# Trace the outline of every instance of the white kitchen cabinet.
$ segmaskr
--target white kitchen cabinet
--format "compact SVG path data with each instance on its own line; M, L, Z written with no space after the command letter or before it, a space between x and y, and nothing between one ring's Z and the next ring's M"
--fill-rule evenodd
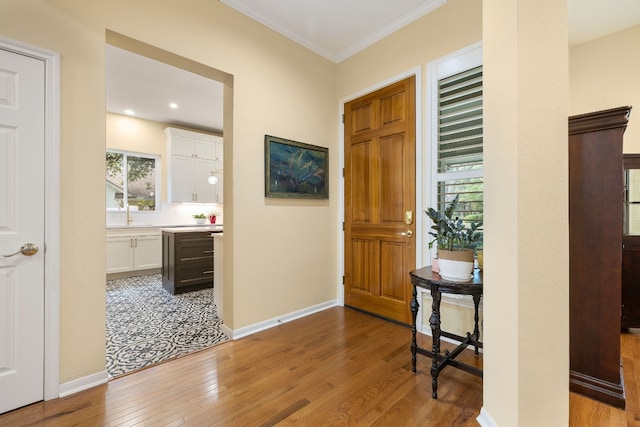
M203 134L199 134L189 137L182 135L176 135L175 130L170 132L172 155L213 160L217 160L216 146L215 141L213 136Z
M214 176L218 179L216 184L214 184L215 190L215 202L221 204L223 203L223 174L224 173L220 172L218 173L214 173Z
M171 168L171 196L170 200L174 202L205 202L212 203L216 201L214 186L208 183L208 178L214 170L214 161L203 159L195 159L173 156Z
M106 238L106 274L161 268L162 254L162 245L160 229L128 230L119 229L117 230L108 230Z
M223 264L223 233L213 233L214 257L214 300L217 310L217 314L220 319L223 319L224 309L223 301L224 303Z
M218 138L214 141L215 145L215 160L219 162L222 164L224 155L223 150L224 146L223 145L223 140L222 138ZM222 167L219 169L222 170Z
M169 174L168 197L170 202L189 202L220 203L222 199L217 186L209 183L208 178L213 175L220 179L222 173L223 157L223 141L221 137L173 128L166 128L169 168Z
M106 274L125 272L133 270L133 242L131 236L115 236L111 237L107 236L106 241Z

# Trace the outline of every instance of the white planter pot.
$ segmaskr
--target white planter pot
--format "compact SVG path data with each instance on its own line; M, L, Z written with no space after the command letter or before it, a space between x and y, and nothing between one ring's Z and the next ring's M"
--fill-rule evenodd
M441 277L447 280L463 282L470 281L473 276L473 270L474 266L472 250L464 251L445 251L439 250L438 255L439 273Z

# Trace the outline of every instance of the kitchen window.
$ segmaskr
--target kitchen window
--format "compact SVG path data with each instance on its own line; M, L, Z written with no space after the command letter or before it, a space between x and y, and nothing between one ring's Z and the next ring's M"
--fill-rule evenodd
M131 210L146 211L154 211L158 205L159 160L157 156L119 151L106 151L106 206L108 211L116 211L128 208Z

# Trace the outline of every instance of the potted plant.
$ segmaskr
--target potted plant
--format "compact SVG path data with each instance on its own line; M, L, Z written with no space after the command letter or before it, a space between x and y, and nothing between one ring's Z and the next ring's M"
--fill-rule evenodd
M483 271L483 243L481 239L480 241L476 247L476 256L478 268Z
M205 214L197 214L193 215L193 217L196 221L197 224L205 224L207 217Z
M208 213L208 217L211 224L215 224L217 216L219 216L219 212L215 211L211 211Z
M472 221L468 226L462 219L453 216L458 205L459 195L448 205L443 212L430 208L425 212L433 223L429 234L434 238L429 244L430 250L435 242L438 252L438 264L441 276L446 279L461 281L471 280L474 262L474 247L482 238L481 224Z

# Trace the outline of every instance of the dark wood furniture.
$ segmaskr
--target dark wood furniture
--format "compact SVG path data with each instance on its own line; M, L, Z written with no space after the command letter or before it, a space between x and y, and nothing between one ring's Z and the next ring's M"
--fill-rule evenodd
M622 272L621 299L622 300L621 319L621 327L624 332L628 332L628 328L640 328L640 236L635 235L633 236L623 236Z
M176 294L214 287L214 253L213 240L211 236L211 231L200 231L162 230L162 256L163 260L162 267L162 279L163 287L172 294Z
M476 357L483 345L479 340L479 323L478 309L483 290L482 272L476 268L472 281L466 282L453 282L441 278L439 274L432 272L431 266L415 270L410 273L413 289L413 295L410 306L412 314L412 341L411 345L412 361L412 372L416 372L417 353L432 358L431 374L432 378L432 397L437 400L437 392L439 372L449 365L480 377L484 374L480 368L455 360L460 353L469 346L473 346ZM473 299L475 308L473 333L467 332L466 337L441 330L440 311L442 293L464 295L471 295ZM430 350L418 347L416 337L416 319L419 306L417 299L417 287L430 290L432 298L432 313L429 321L432 332L432 349ZM441 340L443 336L457 341L460 343L452 352L446 351L443 355L440 351Z
M570 369L570 390L621 408L626 404L622 377L620 353L620 312L621 290L623 207L623 165L622 142L631 107L623 107L569 117L569 265Z
M640 231L636 225L634 210L640 210L640 200L638 196L639 191L637 177L632 176L632 172L640 175L640 154L624 154L625 179L625 224L623 236L622 277L621 293L622 293L621 327L624 332L628 332L628 328L640 328Z

